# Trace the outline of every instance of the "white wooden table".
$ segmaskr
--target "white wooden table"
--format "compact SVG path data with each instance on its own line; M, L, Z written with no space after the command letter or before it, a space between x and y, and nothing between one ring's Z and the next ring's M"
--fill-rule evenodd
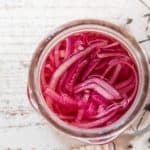
M74 19L85 18L89 18L104 19L118 24L126 28L135 36L138 41L141 41L140 45L145 51L150 54L150 40L147 39L150 35L150 0L144 0L148 5L144 5L141 0L69 0L0 0L0 150L6 149L17 150L56 150L69 150L71 147L82 144L56 132L48 126L45 120L35 113L29 104L26 94L27 76L28 69L32 54L40 41L46 35L52 30L66 22Z

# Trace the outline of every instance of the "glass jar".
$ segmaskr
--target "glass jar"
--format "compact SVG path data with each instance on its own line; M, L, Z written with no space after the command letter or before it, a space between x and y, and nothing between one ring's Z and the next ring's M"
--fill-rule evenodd
M108 142L116 138L128 128L138 116L148 96L148 92L149 88L150 78L148 66L148 61L146 56L143 51L139 46L135 39L124 29L111 23L99 20L86 19L88 20L77 20L66 24L62 26L53 32L49 35L40 43L33 56L29 71L28 86L28 96L31 104L33 108L43 116L52 126L66 134L67 134L74 138L87 143L98 144L103 144ZM133 57L136 63L138 69L139 75L139 84L137 94L134 101L132 105L126 113L117 121L111 125L104 127L93 129L83 129L72 126L59 119L48 107L42 95L40 85L40 74L43 62L44 62L48 54L54 45L67 36L71 34L80 31L94 31L104 33L110 35L119 41L125 46L126 46L130 53Z

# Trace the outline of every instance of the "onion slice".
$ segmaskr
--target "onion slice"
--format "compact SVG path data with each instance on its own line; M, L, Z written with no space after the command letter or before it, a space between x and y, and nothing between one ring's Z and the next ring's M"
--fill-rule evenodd
M121 64L118 64L115 69L109 82L110 84L114 84L117 79L122 68Z
M130 58L128 56L122 53L117 53L113 52L115 53L98 53L97 56L98 58L102 58L115 57L119 57Z
M85 128L91 128L104 125L104 124L117 114L117 111L115 111L113 112L107 116L94 121L84 123L80 122L82 123L73 123L71 124L78 126L76 127Z
M102 95L103 96L106 98L107 96L107 98L109 97L109 99L115 99L113 98L117 99L120 99L121 97L121 96L117 90L105 81L99 78L95 78L97 77L90 79L89 79L82 83L76 86L75 89L78 89L77 91L80 91L81 89L79 90L79 88L83 88L82 91L88 84L88 87L92 87L90 86L91 84L93 89L94 88L96 90L100 91L101 88L101 92L100 92ZM108 96L109 95L110 95L112 96ZM97 88L98 87L100 88Z
M103 43L96 43L90 46L84 50L83 51L79 51L78 53L74 55L59 66L55 72L53 73L50 84L49 83L49 87L53 89L54 90L55 90L56 86L57 83L62 74L74 63L82 57L83 57L90 53L95 47L102 47L103 45Z

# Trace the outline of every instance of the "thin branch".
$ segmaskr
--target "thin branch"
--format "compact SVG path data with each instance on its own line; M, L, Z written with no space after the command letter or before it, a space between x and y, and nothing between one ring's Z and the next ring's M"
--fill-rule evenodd
M146 104L144 108L146 111L150 111L150 103Z
M146 112L147 111L144 111L136 127L137 131L139 129L140 125L142 122L144 118L144 116Z
M133 20L132 18L127 18L126 24L130 24L134 21Z
M140 44L146 42L150 41L150 38L149 38L147 39L146 39L138 41Z
M149 17L150 15L150 13L146 13L145 15L144 13L144 17Z
M113 146L113 149L116 150L117 150L115 142L112 142Z
M143 0L139 0L139 2L140 2L149 10L150 10L150 6L147 5Z

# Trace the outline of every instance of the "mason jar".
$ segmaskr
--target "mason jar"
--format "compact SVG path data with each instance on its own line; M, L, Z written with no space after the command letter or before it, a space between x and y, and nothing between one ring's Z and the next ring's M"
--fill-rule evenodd
M33 108L48 121L49 124L56 129L71 137L87 143L96 144L102 144L107 143L113 140L126 130L136 119L140 113L143 108L144 104L147 99L149 90L150 77L148 65L148 60L146 55L140 47L133 36L128 33L125 29L106 21L89 19L83 20L76 20L68 23L58 28L54 31L49 34L39 45L35 51L31 63L29 70L28 83L28 94L29 100ZM116 39L126 47L127 47L128 52L132 55L135 62L136 63L139 76L139 83L137 93L135 99L133 103L126 113L117 121L110 125L98 128L88 129L79 128L69 124L58 118L56 114L50 110L45 101L41 91L40 82L40 73L44 62L47 56L54 46L60 41L66 37L74 33L78 32L82 32L85 31L94 31L109 35Z

